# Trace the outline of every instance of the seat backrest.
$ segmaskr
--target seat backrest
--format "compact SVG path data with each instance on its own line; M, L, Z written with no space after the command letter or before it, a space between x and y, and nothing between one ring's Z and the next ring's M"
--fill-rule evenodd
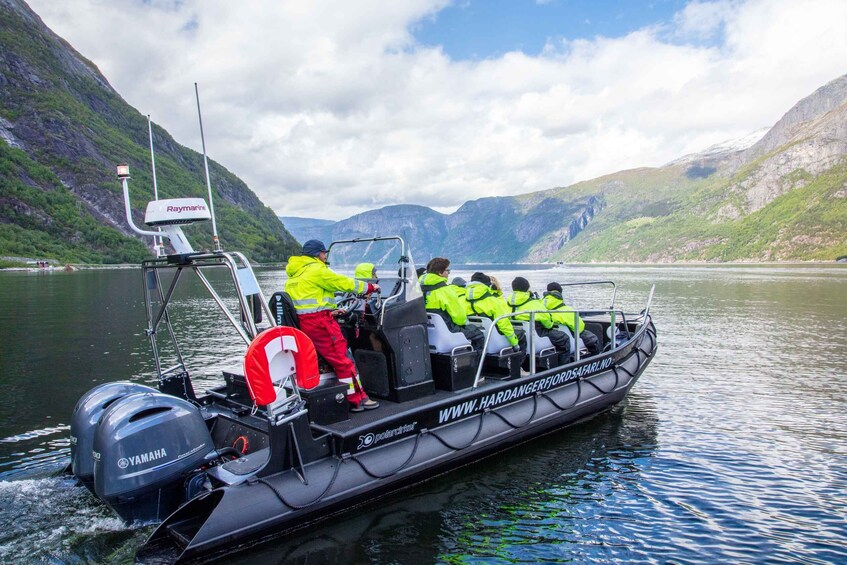
M490 354L499 355L503 349L511 349L512 347L508 340L495 328L491 330L493 324L491 319L481 316L468 316L468 322L480 326L484 334L488 335L490 330L491 334L486 349L486 354Z
M269 307L276 320L277 326L287 326L299 329L299 321L294 304L290 296L285 292L280 291L273 294L269 301Z
M555 349L551 341L548 337L539 335L535 327L532 327L532 336L534 352L536 355L544 351L552 348ZM529 340L530 322L526 321L514 322L514 324L519 324L523 329L527 336L527 346L529 346Z
M464 334L459 332L451 332L443 319L439 314L427 312L427 332L430 351L434 353L453 353L456 348L472 348L471 344Z
M561 331L566 334L569 340L570 346L569 350L572 354L574 351L574 337L572 332L570 328L564 324L558 325L559 324L554 324L553 328ZM588 352L582 339L579 339L579 344L581 355Z

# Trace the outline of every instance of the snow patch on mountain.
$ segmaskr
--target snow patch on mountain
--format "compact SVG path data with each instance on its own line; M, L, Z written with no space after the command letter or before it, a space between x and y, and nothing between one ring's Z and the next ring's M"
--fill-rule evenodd
M725 156L748 149L758 142L766 135L770 128L763 128L738 138L724 141L713 145L697 153L689 154L669 162L665 166L685 164L706 159L712 159Z

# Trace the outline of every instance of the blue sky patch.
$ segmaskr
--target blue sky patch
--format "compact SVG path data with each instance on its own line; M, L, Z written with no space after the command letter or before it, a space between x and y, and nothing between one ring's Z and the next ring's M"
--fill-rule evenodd
M569 40L601 36L619 37L641 28L670 23L675 13L684 8L686 2L682 0L602 0L592 1L570 0L459 0L437 13L434 18L421 21L412 31L417 41L424 46L442 46L445 53L455 60L466 59L475 60L498 57L509 51L521 51L529 55L538 55L548 41Z

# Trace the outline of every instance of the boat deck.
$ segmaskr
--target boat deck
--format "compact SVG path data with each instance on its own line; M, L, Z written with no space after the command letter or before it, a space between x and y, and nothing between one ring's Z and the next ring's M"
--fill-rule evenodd
M476 389L470 388L457 391L448 391L436 389L434 393L420 398L399 403L388 400L379 400L380 404L379 408L362 412L351 412L348 420L326 425L312 424L312 428L322 431L339 435L343 435L366 428L372 428L384 421L386 422L395 420L400 416L439 408L453 403L465 396L477 395L482 391L498 388L505 381L487 376ZM509 381L513 383L519 382L519 379Z

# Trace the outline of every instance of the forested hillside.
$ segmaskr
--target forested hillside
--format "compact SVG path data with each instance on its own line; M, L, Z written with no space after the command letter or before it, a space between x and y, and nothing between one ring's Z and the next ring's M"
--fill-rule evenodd
M126 103L111 87L96 67L43 25L40 19L21 0L0 1L0 197L0 256L49 258L60 261L102 263L134 262L150 255L149 243L132 235L126 223L120 186L114 175L116 163L129 163L132 173L131 189L134 217L140 226L146 202L153 198L147 118ZM300 248L274 215L242 181L210 159L210 170L221 241L225 247L239 248L255 261L280 261ZM160 198L196 196L207 198L202 156L176 143L166 131L154 125L158 185ZM188 234L198 249L212 246L209 223L191 228Z

